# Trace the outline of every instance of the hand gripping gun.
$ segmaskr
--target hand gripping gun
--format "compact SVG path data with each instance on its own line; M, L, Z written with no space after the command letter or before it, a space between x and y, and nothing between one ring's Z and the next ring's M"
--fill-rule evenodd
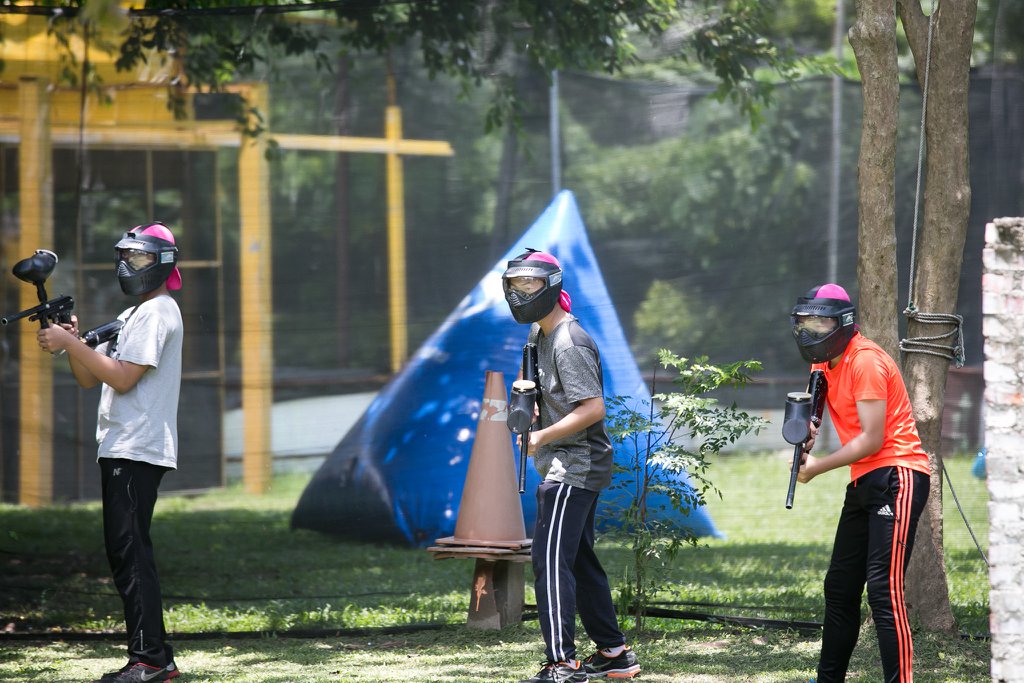
M790 392L787 396L782 430L784 439L795 447L785 508L792 509L796 484L803 457L804 445L810 436L810 424L820 428L828 388L828 384L823 370L813 370L810 376L806 392Z
M519 471L519 494L525 493L526 473L529 444L529 432L532 428L539 391L537 363L537 346L533 343L526 343L523 348L522 377L513 382L506 425L512 433L521 436Z
M44 283L52 273L58 261L57 255L50 250L39 249L30 257L17 262L11 270L16 278L36 286L39 305L11 315L0 318L0 325L6 326L10 323L26 317L31 321L39 321L41 328L47 328L51 323L70 324L74 302L71 296L61 296L54 299L48 299Z

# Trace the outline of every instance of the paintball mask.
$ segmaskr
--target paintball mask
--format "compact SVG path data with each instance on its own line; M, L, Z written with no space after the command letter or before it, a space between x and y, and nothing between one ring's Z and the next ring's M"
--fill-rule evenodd
M139 226L126 233L115 246L117 275L122 291L128 296L139 296L150 292L166 282L170 290L181 289L181 275L176 267L178 251L174 243L174 237L168 228L161 224L154 224L147 227Z
M562 271L559 265L539 258L529 258L535 253L540 254L535 250L529 249L508 263L502 281L505 297L513 316L518 323L532 323L540 321L558 305L562 288Z
M802 357L810 363L825 363L841 355L856 332L855 317L855 308L852 304L846 291L838 285L828 284L813 288L804 296L799 298L792 312L792 331Z

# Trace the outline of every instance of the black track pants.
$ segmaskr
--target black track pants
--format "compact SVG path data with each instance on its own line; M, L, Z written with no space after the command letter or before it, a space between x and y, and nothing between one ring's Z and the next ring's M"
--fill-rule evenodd
M849 484L838 525L830 564L825 580L825 612L822 648L817 673L817 683L837 683L845 680L849 660L858 638L861 619L861 600L865 585L878 640L885 683L911 683L913 648L904 592L904 581L919 518L925 506L929 491L929 476L903 467L883 467L867 473Z
M594 522L598 493L552 481L543 481L537 490L537 518L532 547L532 556L539 621L546 646L545 655L550 662L566 661L576 658L575 633L575 616L577 609L586 632L599 648L617 647L626 641L618 626L607 577L594 550Z
M100 458L103 505L103 526L106 551L114 582L123 602L129 661L163 667L173 659L171 647L167 644L162 609L162 598L150 534L150 526L161 480L167 469L146 463L123 459Z

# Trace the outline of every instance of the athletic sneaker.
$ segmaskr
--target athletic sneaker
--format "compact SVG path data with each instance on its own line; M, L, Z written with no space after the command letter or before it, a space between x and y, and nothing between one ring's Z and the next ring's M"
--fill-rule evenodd
M135 664L129 661L120 669L115 671L104 673L98 680L98 682L106 683L116 678L129 669Z
M608 657L599 650L584 660L584 667L588 678L632 678L638 675L641 671L636 654L629 647L625 647L621 653L614 657Z
M180 672L173 661L162 668L148 665L141 663L137 663L120 671L105 675L95 683L150 683L160 681L167 681L179 676Z
M543 668L533 677L522 681L519 683L585 683L588 679L585 669L581 663L577 661L574 667L563 661L556 663L545 663Z

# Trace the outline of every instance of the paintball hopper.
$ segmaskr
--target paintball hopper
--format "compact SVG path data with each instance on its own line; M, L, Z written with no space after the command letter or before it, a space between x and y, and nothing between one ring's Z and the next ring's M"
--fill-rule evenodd
M811 394L807 392L790 392L787 396L784 413L784 420L782 430L782 435L786 442L793 445L803 444L808 438L810 434L809 427L811 420Z
M533 343L528 343L523 346L522 369L521 378L513 382L509 403L509 409L506 424L511 432L518 435L524 434L530 431L534 418L537 401L539 397L538 378L537 344Z
M13 275L20 280L35 286L39 305L17 313L0 317L0 324L5 326L14 321L27 318L31 321L39 321L41 328L47 328L51 322L64 324L70 323L74 300L69 296L62 296L52 300L48 300L45 283L54 270L58 260L57 255L50 250L38 249L33 255L16 263L12 269Z
M54 252L39 248L33 255L16 263L13 267L12 271L15 277L25 282L39 286L46 281L52 273L58 261L58 257Z
M536 384L533 380L520 379L513 382L507 419L508 429L515 434L524 434L529 430L534 418L534 407L536 403L537 393Z

